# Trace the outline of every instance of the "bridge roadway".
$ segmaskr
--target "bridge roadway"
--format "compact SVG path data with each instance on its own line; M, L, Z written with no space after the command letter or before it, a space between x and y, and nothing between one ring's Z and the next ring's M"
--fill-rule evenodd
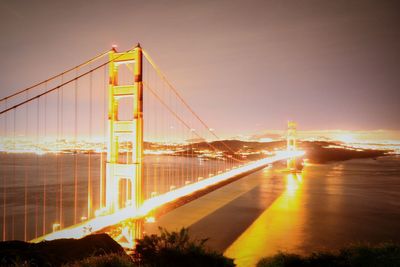
M272 163L279 161L285 160L294 156L301 156L305 152L299 151L279 151L276 155L252 162L232 170L174 190L162 195L146 200L139 211L129 207L122 209L112 214L101 215L89 220L46 235L33 240L31 242L39 242L43 240L52 240L62 238L80 238L93 232L97 232L128 219L143 218L152 210L174 201L180 198L191 194L208 187L221 183L245 173L267 166ZM159 222L160 225L163 224L169 229L176 229L182 226L188 226L199 220L208 214L227 204L233 197L238 196L244 193L239 187L237 190L229 190L225 192L224 190L218 190L203 196L197 201L193 201L182 206L165 214ZM206 200L213 203L213 206L200 204ZM149 228L146 230L152 232L157 224L156 224ZM235 182L227 186L228 189L234 187ZM177 213L181 216L179 220L176 220Z
M298 237L289 235L291 227L297 222L290 215L292 207L296 203L294 193L301 182L301 174L293 174L286 171L286 162L282 161L276 165L259 170L207 194L200 197L161 216L153 223L146 223L144 227L146 234L155 234L159 232L158 228L162 227L170 231L179 230L183 227L189 228L190 236L197 239L209 238L206 244L210 248L235 259L236 266L255 266L258 260L279 250L290 247L290 241L295 242Z

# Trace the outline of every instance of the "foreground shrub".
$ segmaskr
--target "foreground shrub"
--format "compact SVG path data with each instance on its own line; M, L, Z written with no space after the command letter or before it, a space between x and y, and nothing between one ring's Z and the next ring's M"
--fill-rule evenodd
M396 267L400 266L400 245L388 243L372 246L367 244L355 245L342 249L337 252L315 252L308 256L300 256L295 254L283 253L281 252L271 257L265 258L258 262L257 267L336 267Z
M202 267L206 266L209 267L225 267L235 266L232 259L226 258L222 254L205 249L205 243L208 239L192 240L189 236L188 229L184 228L177 232L170 232L160 227L160 235L147 235L142 239L137 241L136 252L135 250L134 258L137 263L147 266L155 266L159 267L166 266L172 266L181 267L179 266Z
M110 254L106 255L89 257L81 261L76 262L72 264L64 265L64 267L133 267L138 266L133 262L132 258L125 254Z

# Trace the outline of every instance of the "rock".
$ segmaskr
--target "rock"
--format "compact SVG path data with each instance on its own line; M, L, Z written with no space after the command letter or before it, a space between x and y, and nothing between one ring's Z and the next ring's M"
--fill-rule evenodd
M44 241L36 244L20 241L10 241L0 242L0 266L15 264L15 262L26 262L34 266L60 266L67 263L71 263L91 256L97 256L112 253L125 253L122 247L107 234L93 234L80 239L61 239L50 241Z

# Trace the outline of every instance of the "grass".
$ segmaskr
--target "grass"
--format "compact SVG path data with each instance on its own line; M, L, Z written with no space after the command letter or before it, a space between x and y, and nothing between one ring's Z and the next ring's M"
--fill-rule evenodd
M400 266L400 245L391 243L384 243L377 245L361 244L349 246L338 251L326 252L314 252L306 256L302 256L295 254L279 252L279 253L271 257L265 258L258 262L257 267L396 267Z
M75 263L65 265L62 267L135 267L140 265L134 263L133 259L129 256L125 254L105 254L107 255L97 256L93 256L80 261L75 262Z

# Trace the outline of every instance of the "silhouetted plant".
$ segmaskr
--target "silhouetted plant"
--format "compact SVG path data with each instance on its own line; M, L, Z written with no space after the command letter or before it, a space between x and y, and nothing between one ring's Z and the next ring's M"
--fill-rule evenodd
M98 256L94 256L86 258L80 261L79 261L69 264L64 265L63 267L135 267L137 266L128 255L124 254L112 253L114 254L109 254Z
M321 267L319 266L328 267L395 267L400 266L400 245L388 243L373 246L366 244L360 244L341 249L337 252L316 252L312 253L308 256L302 256L294 254L284 253L281 252L271 257L265 258L258 262L257 267Z
M232 259L226 258L222 254L206 249L205 244L208 239L193 240L190 238L188 228L183 228L177 232L170 232L160 227L160 235L145 235L142 240L137 240L137 244L134 256L135 261L146 266L155 266L159 267L166 266L188 266L192 267L201 266L211 266L226 267L235 266Z

